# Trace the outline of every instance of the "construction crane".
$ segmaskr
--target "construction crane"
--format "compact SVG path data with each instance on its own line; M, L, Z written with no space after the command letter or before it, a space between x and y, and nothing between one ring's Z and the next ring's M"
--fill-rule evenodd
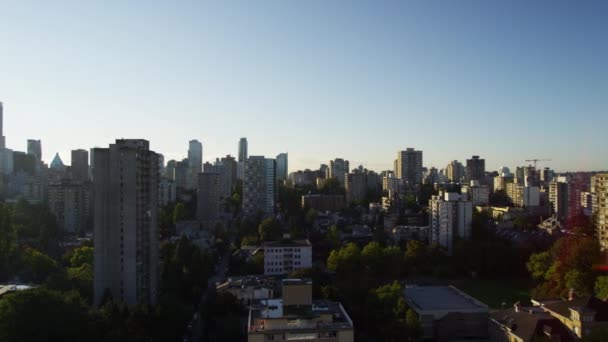
M529 162L534 162L534 167L536 170L537 162L542 161L551 161L551 159L529 159L524 161Z

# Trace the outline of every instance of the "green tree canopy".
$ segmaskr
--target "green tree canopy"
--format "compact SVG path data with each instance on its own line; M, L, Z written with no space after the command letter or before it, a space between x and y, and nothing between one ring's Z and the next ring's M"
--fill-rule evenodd
M275 218L271 217L266 219L260 224L258 228L258 232L262 241L269 241L278 240L282 238L282 233L283 233L281 225Z

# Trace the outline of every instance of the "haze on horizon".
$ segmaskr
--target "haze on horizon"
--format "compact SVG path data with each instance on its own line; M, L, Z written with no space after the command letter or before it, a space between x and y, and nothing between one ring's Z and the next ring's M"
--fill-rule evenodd
M360 164L377 171L391 169L397 151L411 146L424 151L424 166L444 168L450 160L479 155L486 160L487 170L527 164L524 159L549 157L553 161L540 164L561 171L608 169L608 45L605 40L608 33L608 3L600 1L577 3L557 1L511 1L502 3L471 0L455 2L436 1L262 2L230 1L132 2L24 1L3 3L0 24L0 99L4 104L4 131L9 149L26 150L26 139L42 139L43 158L48 164L57 151L68 165L72 149L106 146L117 138L145 138L166 160L185 158L190 138L203 141L205 162L227 154L237 155L238 138L248 137L250 155L276 156L279 152L289 152L290 171L316 167L338 156L349 160L352 169Z

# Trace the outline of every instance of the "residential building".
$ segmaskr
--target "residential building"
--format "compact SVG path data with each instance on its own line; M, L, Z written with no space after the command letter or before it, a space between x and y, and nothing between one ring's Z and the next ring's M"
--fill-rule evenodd
M540 171L540 180L545 183L548 183L552 181L554 176L554 171L547 167L544 168L544 169Z
M13 158L14 152L10 149L4 148L0 148L0 174L7 175L9 175L13 173L14 167L14 162Z
M222 158L219 162L224 168L223 173L224 171L223 180L222 178L223 184L221 194L222 197L227 198L231 196L233 191L236 187L237 175L237 162L234 157L228 155Z
M439 173L437 168L433 167L431 167L424 176L424 183L427 184L434 184L439 182Z
M429 238L430 226L416 226L412 225L410 226L396 226L392 229L392 233L393 241L397 244L403 241L415 240L420 241L424 243L428 243Z
M345 175L345 182L346 196L347 204L360 202L360 201L364 200L367 192L367 182L365 173L358 172L356 173L350 173Z
M277 181L282 181L287 180L288 172L288 154L286 153L280 153L276 158L276 175Z
M94 301L98 306L108 290L116 301L131 304L156 304L159 293L159 264L158 225L157 221L158 211L158 188L159 176L157 155L149 149L149 142L145 140L120 139L106 148L96 148L94 155Z
M324 212L325 211L338 211L343 210L346 206L344 195L315 194L311 194L309 195L302 195L302 208L309 208Z
M176 201L176 186L173 180L167 178L161 177L159 184L159 196L158 203L161 208L165 206Z
M190 169L188 165L190 160L184 159L175 163L174 175L175 183L177 189L183 190L188 188L188 175Z
M477 180L478 181L483 182L485 174L485 159L482 159L478 156L474 155L471 159L466 159L466 171L465 169L466 180L469 181Z
M0 149L5 149L6 147L6 139L3 133L3 104L4 103L0 102Z
M570 206L572 191L570 188L570 182L567 176L557 176L549 184L549 200L552 206L552 211L556 218L563 223L570 222L572 213L570 210Z
M197 218L200 222L212 224L218 220L220 209L220 193L222 185L221 182L222 174L215 172L206 172L197 174L199 178L198 187L197 210Z
M546 312L561 322L570 333L578 339L582 339L588 336L595 327L604 327L608 326L608 303L593 296L587 296L577 297L571 289L567 300L546 300L538 301L532 300L533 304L540 306Z
M303 268L308 268L312 267L312 248L309 240L299 240L283 239L279 241L267 242L263 244L264 252L264 275L286 275Z
M335 160L330 160L329 165L327 178L336 178L340 183L340 184L344 185L345 179L345 175L349 173L349 161L339 158L333 159Z
M63 178L65 179L50 181L48 185L48 205L51 212L55 215L59 227L65 232L69 234L80 234L91 228L91 183L87 180L75 180Z
M493 311L490 315L489 326L489 340L496 342L516 342L551 341L571 341L572 339L564 325L558 320L538 307L521 307L518 302L511 308Z
M248 158L248 145L247 138L243 137L239 139L238 157L237 161L240 163L244 163Z
M473 206L484 206L489 204L489 195L490 191L488 185L481 185L478 180L472 180L469 185L462 185L461 190L462 195L467 199L473 203Z
M465 170L463 164L456 160L452 160L447 166L446 169L446 173L448 180L455 183L459 183L464 179L465 175Z
M27 142L27 154L32 155L34 156L36 161L38 162L42 161L41 140L28 139Z
M507 185L507 184L512 183L513 183L514 179L512 176L504 175L505 174L494 177L494 192L501 191L506 191Z
M329 341L344 342L354 342L354 328L353 323L346 311L340 303L323 300L313 300L312 291L312 282L308 279L283 279L282 284L282 297L278 299L264 299L250 306L247 328L248 342L283 341L291 341L302 340L314 342L325 342Z
M591 180L591 192L593 196L593 213L598 216L596 226L597 230L597 234L602 250L608 249L608 173L600 173L593 176Z
M405 181L408 187L410 188L419 186L422 182L423 156L423 152L412 148L406 148L406 150L397 152L397 159L395 163L397 167L395 168L396 177Z
M422 330L421 336L422 340L449 341L453 340L484 339L488 337L488 326L489 310L488 306L468 295L462 291L452 286L406 286L404 293L407 304L417 314Z
M540 191L539 187L535 186L526 186L520 183L506 183L506 191L507 195L513 204L514 206L523 207L534 207L540 205Z
M233 295L243 304L248 305L263 299L271 299L274 297L275 289L278 285L278 278L271 276L247 275L248 276L230 277L225 282L216 286L216 291L229 293Z
M163 177L170 180L175 180L175 175L176 163L178 163L174 160L169 160L166 165L164 169Z
M325 179L325 173L320 170L314 170L307 169L305 170L299 170L295 172L290 173L288 177L289 179L289 183L293 186L297 186L314 185L316 184L316 180L320 178Z
M262 156L250 156L245 163L245 171L243 185L243 212L245 216L255 215L258 211L262 211L267 216L273 215L275 208L277 195L276 168L276 164L274 159L266 158Z
M89 154L87 150L81 149L71 150L71 172L74 179L84 181L89 181Z
M202 143L197 140L189 140L188 159L188 165L187 188L190 189L196 189L198 182L198 174L202 172L203 158L203 148Z
M471 238L472 232L472 219L473 205L471 201L465 200L457 193L444 192L434 196L429 200L430 219L430 244L437 245L445 251L448 255L452 255L453 249L453 244L456 237L467 240Z

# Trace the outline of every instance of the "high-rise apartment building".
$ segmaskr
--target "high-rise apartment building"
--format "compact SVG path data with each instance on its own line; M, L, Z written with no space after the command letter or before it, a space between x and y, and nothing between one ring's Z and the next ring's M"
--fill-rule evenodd
M75 180L63 178L65 179L50 181L48 185L48 204L50 211L54 214L61 229L65 232L71 234L77 234L89 229L91 209L91 185L89 181L85 180Z
M274 159L266 158L262 156L249 156L245 163L243 187L243 212L246 216L255 215L258 211L262 211L265 215L269 216L274 214L277 193L276 180L276 163Z
M557 176L549 184L549 200L552 206L553 212L558 220L563 223L569 222L572 214L570 210L571 205L570 205L572 194L569 178L565 176Z
M27 142L27 154L35 156L36 161L40 162L42 157L41 140L28 139Z
M396 165L397 167L395 171L397 178L404 179L408 186L419 186L422 182L423 158L423 152L416 150L413 148L406 148L406 151L398 151L397 156Z
M0 102L0 149L5 149L6 147L6 141L5 137L3 133L3 104L4 103Z
M176 188L175 183L173 180L163 177L161 177L159 184L159 194L158 198L159 207L163 207L168 204L176 201Z
M220 204L220 193L222 185L221 179L223 178L221 173L215 172L209 172L205 171L204 173L198 173L197 217L200 222L209 223L215 222L219 218Z
M73 178L77 180L83 180L81 181L89 180L89 154L87 150L81 149L71 150L71 170Z
M288 154L286 153L280 153L276 158L276 169L277 167L276 174L277 180L280 181L287 180L288 174Z
M238 158L237 160L239 163L242 162L244 163L248 158L248 145L247 138L243 137L239 139Z
M335 160L330 160L328 169L328 173L327 178L336 178L340 183L340 184L344 185L345 179L345 175L349 173L349 161L339 158L333 159Z
M94 154L94 281L95 303L99 305L105 293L109 291L115 300L129 304L156 304L159 292L159 256L157 216L158 208L158 186L159 178L157 154L149 149L149 142L145 140L128 140L120 139L106 148L96 148Z
M462 185L461 190L462 196L473 203L473 206L484 206L489 204L489 195L490 191L488 185L482 185L478 180L470 181L470 184Z
M485 177L485 159L480 159L480 157L475 155L470 159L466 159L466 180L470 182L471 181L476 180L482 182Z
M170 180L175 180L175 176L176 162L175 160L169 160L166 165L164 169L163 177Z
M189 167L189 163L188 159L184 159L175 163L174 176L176 188L183 190L188 188L188 177L190 168Z
M187 188L190 189L196 189L198 182L198 174L202 172L203 158L203 148L202 143L197 140L189 140L188 159L188 163Z
M13 173L14 167L14 161L13 157L14 153L15 152L10 149L4 148L0 148L0 174L7 175L9 175Z
M347 204L355 202L360 202L365 198L367 191L367 185L366 174L359 172L354 173L350 173L345 175L345 184Z
M431 230L430 243L438 245L441 248L450 256L453 252L453 244L456 237L463 239L470 239L472 234L472 219L473 205L471 201L464 200L459 194L446 192L433 196L429 202L430 214L430 226Z
M507 184L512 183L514 182L514 178L511 176L503 175L499 175L501 176L494 177L494 192L499 191L506 191Z
M465 170L463 164L456 160L453 160L447 165L446 170L446 174L448 179L452 182L458 183L462 181L465 175Z
M602 250L608 249L608 173L601 173L593 176L591 180L591 191L593 198L593 213L598 216L596 226L597 230L597 234Z

